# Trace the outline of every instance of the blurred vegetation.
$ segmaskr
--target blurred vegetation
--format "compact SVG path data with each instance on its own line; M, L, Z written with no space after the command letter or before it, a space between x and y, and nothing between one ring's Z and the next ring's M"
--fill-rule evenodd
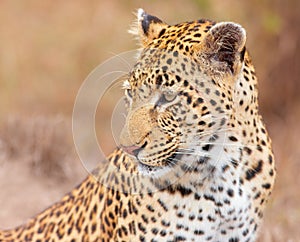
M247 45L252 55L259 79L261 111L268 126L273 140L279 175L273 201L271 201L262 235L261 241L299 241L300 236L296 224L300 224L300 198L299 186L300 158L298 141L300 132L299 126L300 114L300 67L300 27L300 0L283 1L277 0L258 0L242 1L230 0L146 1L67 0L63 1L38 0L1 0L0 5L0 111L0 141L7 140L11 149L16 149L26 140L28 147L36 141L27 140L38 132L44 138L44 132L34 130L34 117L45 116L41 125L37 124L38 130L42 127L53 129L56 119L47 117L65 116L67 120L67 126L71 127L71 114L77 91L86 77L95 67L108 58L122 52L136 48L136 44L127 31L134 18L133 12L140 7L172 24L182 21L204 18L213 19L217 21L236 21L246 28L248 37ZM69 151L69 142L62 141L63 137L51 131L54 135L38 152L43 159L52 160L65 159L66 152L61 150L61 146ZM67 169L55 161L53 167L45 166L46 170L52 168ZM18 115L20 120L12 122L7 118L12 115ZM50 153L57 151L56 157L51 157ZM52 142L57 142L58 146L50 147ZM19 137L15 142L10 136ZM31 131L27 131L29 125ZM107 132L104 127L103 132Z

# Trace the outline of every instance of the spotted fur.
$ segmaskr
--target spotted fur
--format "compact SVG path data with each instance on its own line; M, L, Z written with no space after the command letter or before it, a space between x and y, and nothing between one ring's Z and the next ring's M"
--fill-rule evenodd
M61 200L24 224L14 229L0 232L0 241L176 241L208 241L249 242L256 240L264 209L272 190L275 177L274 159L272 153L271 142L261 117L258 112L257 81L254 68L245 46L246 38L245 30L238 24L227 22L216 23L208 20L191 21L171 26L139 9L136 28L133 32L138 35L143 48L136 64L129 74L124 86L128 104L128 115L120 139L121 144L95 172Z

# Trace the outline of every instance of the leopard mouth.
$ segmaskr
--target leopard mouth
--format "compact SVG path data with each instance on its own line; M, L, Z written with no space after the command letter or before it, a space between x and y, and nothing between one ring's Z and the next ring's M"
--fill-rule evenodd
M178 153L178 149L175 149L170 155L163 160L161 161L161 165L157 166L157 165L146 164L148 163L141 161L137 156L136 158L138 163L138 167L139 169L142 173L146 172L149 173L153 173L164 170L164 169L168 168L172 168L179 164L180 159L181 161L182 154Z
M156 173L160 171L165 171L170 170L176 166L177 166L181 159L183 155L180 151L179 147L173 147L165 154L161 154L158 158L159 162L155 163L152 162L146 158L143 158L139 157L139 153L143 150L144 150L148 143L146 140L143 145L139 146L141 147L135 146L133 150L131 146L125 147L121 146L121 150L122 148L127 154L133 158L136 162L137 167L141 174L147 174L147 175ZM158 154L163 153L159 151L155 153ZM165 149L164 152L166 152Z

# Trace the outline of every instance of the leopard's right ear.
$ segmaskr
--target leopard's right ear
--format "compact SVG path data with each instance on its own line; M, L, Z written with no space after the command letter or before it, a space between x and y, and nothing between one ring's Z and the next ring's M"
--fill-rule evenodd
M230 22L221 22L214 25L208 32L201 44L195 46L194 50L201 59L208 69L214 74L218 74L225 75L229 74L232 75L236 74L238 70L240 70L243 62L246 49L245 47L246 39L246 33L245 29L238 24Z
M138 9L137 16L137 20L129 31L129 33L136 35L137 35L140 42L143 47L145 47L156 38L157 38L161 35L160 34L168 25L163 22L163 21L156 17L148 14L142 9Z

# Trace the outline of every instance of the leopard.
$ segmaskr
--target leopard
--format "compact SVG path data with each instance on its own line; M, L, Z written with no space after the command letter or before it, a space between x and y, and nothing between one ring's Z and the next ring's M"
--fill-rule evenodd
M110 155L80 184L56 203L18 227L0 231L0 241L10 242L25 241L39 242L44 241L104 241L206 241L251 242L256 241L259 235L264 211L274 186L276 171L271 140L259 111L257 77L246 43L246 30L240 25L233 22L219 22L203 19L170 25L158 18L147 13L142 9L137 10L137 19L130 31L138 40L140 46L136 63L126 76L123 86L127 107L127 114L124 126L120 134L120 143Z

